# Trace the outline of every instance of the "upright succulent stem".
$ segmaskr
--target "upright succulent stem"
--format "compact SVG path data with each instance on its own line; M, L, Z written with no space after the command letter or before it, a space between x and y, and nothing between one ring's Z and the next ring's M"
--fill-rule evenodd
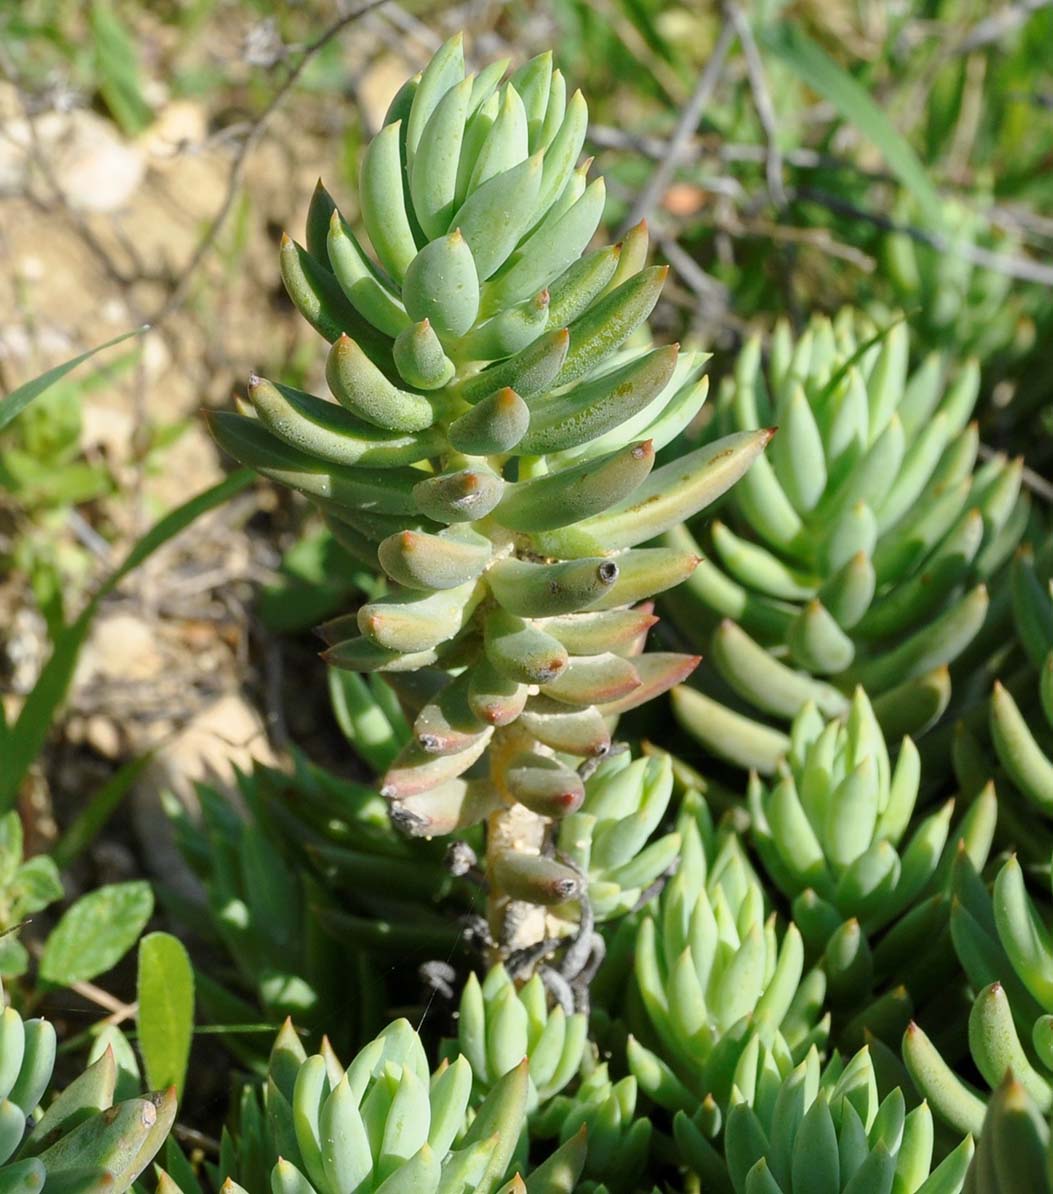
M387 577L386 592L329 626L333 667L391 675L414 734L380 781L398 826L428 837L487 822L492 928L500 950L537 943L552 926L542 909L579 898L585 879L547 851L550 828L578 809L585 794L575 768L608 752L616 716L686 678L697 657L641 654L652 617L639 603L686 578L698 563L694 553L639 547L713 502L744 473L770 440L770 430L749 430L655 468L656 454L688 427L705 398L704 353L625 345L646 326L668 268L646 267L646 226L634 228L618 247L587 251L601 220L605 189L579 164L588 112L544 54L502 84L500 67L465 77L462 41L454 37L401 92L361 162L359 198L365 234L356 234L320 183L310 207L306 250L285 236L281 249L282 279L301 312L331 345L324 373L335 402L254 377L248 391L253 415L221 413L212 422L216 438L233 456L315 501L346 550Z

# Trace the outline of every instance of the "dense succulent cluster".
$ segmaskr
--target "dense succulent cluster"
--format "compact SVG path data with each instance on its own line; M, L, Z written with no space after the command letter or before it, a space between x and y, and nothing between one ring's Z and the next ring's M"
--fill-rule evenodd
M1046 1115L1053 1107L1053 943L1040 908L1027 894L1023 870L1014 856L1001 866L990 894L972 866L963 862L957 869L951 927L957 954L976 994L969 1017L968 1032L969 1050L977 1070L991 1088L996 1089L1010 1070ZM914 1082L940 1116L955 1127L978 1134L985 1116L984 1099L945 1065L934 1044L917 1024L910 1026L904 1041L904 1056Z
M679 688L674 706L686 728L712 751L741 765L769 772L790 746L783 730L760 719L788 722L810 700L825 717L846 713L854 686L864 686L888 734L919 733L943 713L951 697L949 667L982 628L990 606L985 580L1008 559L1027 522L1028 504L1020 491L1022 462L995 457L975 471L978 431L968 421L979 390L979 368L972 362L954 373L935 353L912 372L908 365L908 333L901 321L878 330L864 317L847 311L832 322L820 317L795 341L784 323L775 330L765 371L757 339L746 345L718 405L716 428L733 434L773 423L781 428L770 453L759 458L733 492L720 520L698 539L685 527L672 528L664 539L670 550L698 551L707 557L667 603L687 636L706 653L723 685L709 694Z
M285 237L281 251L282 276L294 302L331 345L325 372L335 402L254 377L243 413L214 416L214 435L233 456L314 499L345 546L387 576L389 592L327 627L333 667L414 676L412 738L387 769L380 787L402 827L428 835L491 818L490 881L513 899L553 904L578 894L581 881L570 869L539 855L545 823L580 807L583 790L566 758L601 757L611 746L611 718L684 678L698 662L693 656L639 653L654 616L636 603L690 575L697 552L638 546L701 510L734 483L769 441L770 431L753 427L655 468L655 455L689 424L705 397L702 353L623 345L647 321L667 271L644 266L647 232L638 227L619 245L585 253L605 206L602 181L587 183L588 163L578 166L588 118L581 94L570 96L548 53L532 60L504 81L503 61L466 77L461 39L456 36L398 94L362 162L357 203L373 257L321 187L309 212L306 250Z
M431 1071L421 1039L406 1020L391 1023L344 1068L328 1045L309 1058L289 1023L275 1040L264 1090L244 1089L236 1135L225 1137L220 1159L227 1194L271 1190L273 1194L461 1194L569 1194L584 1162L584 1140L572 1139L531 1172L525 1183L517 1172L509 1173L525 1121L529 1084L526 1061L512 1062L472 1114L473 1067L461 1055Z
M709 1188L742 1194L876 1194L893 1190L907 1194L944 1194L960 1190L973 1154L973 1140L968 1137L935 1166L933 1162L934 1129L931 1113L924 1103L907 1112L903 1092L897 1087L882 1097L869 1050L864 1049L845 1062L836 1053L824 1067L814 1047L784 1080L764 1083L750 1100L739 1099L728 1114L724 1135L727 1175L722 1182L717 1175ZM682 1135L698 1150L704 1139L686 1132Z
M535 974L519 989L501 964L492 968L482 984L470 973L461 993L457 1023L457 1040L449 1044L470 1064L475 1095L481 1098L525 1057L528 1062L528 1111L532 1111L561 1092L578 1075L586 1045L588 1020L581 1012L568 1014L558 1003L551 1009L541 974Z
M557 1096L532 1121L532 1131L541 1138L556 1137L565 1146L584 1130L587 1150L581 1181L576 1188L583 1194L604 1190L614 1194L636 1190L648 1162L654 1126L639 1106L637 1081L631 1074L613 1082L606 1063L601 1063L583 1076L573 1094Z
M630 1194L658 1183L717 1194L961 1194L1047 1187L1053 1168L1046 1116L1053 1108L1053 935L1014 855L985 883L990 855L1027 825L1011 789L1049 815L1053 765L1039 715L1053 723L1053 606L1043 584L1051 562L1013 549L1040 525L1021 492L1022 463L995 456L977 467L979 366L930 355L911 368L909 330L899 317L851 312L814 320L797 339L780 323L766 348L749 338L706 425L704 353L652 346L645 328L666 273L646 266L647 232L641 224L616 245L589 250L604 209L603 181L587 181L585 106L544 54L507 76L504 62L469 75L456 37L397 95L362 160L356 203L344 215L320 183L309 209L305 248L284 237L280 271L294 304L331 346L324 369L331 399L254 376L239 411L213 417L217 441L242 462L306 495L364 572L361 607L324 625L334 717L374 784L336 778L297 757L291 774L262 767L239 779L242 810L203 786L199 821L173 807L178 842L205 891L194 911L231 963L198 987L201 1001L224 1023L292 1014L315 1035L338 1023L347 1068L326 1036L311 1057L288 1020L266 1062L247 1044L237 1048L258 1078L245 1084L215 1161L196 1167L227 1194ZM619 715L673 686L678 720L712 753L752 771L727 789L652 743L637 753L614 741ZM960 323L980 310L961 262L937 261L890 237L905 295L925 295L936 328ZM946 791L914 742L950 707L953 668L959 792ZM400 1018L374 1036L409 965L427 988L418 1030ZM691 654L644 653L659 593ZM192 1165L171 1149L159 1194L201 1194ZM1048 857L1049 833L1030 834L1026 859ZM433 1072L421 1032L427 1022L441 1060ZM720 521L687 525L720 497ZM704 649L714 668L684 685ZM1010 782L986 760L985 730ZM966 1082L970 1061L994 1096Z
M48 1100L58 1043L53 1025L42 1017L24 1020L12 1007L0 1010L0 1189L30 1193L37 1191L99 1190L124 1194L147 1168L169 1134L176 1112L175 1090L114 1101L118 1083L118 1065L112 1048L107 1048L55 1098ZM0 986L0 1008L6 999Z
M448 955L461 934L456 918L469 906L471 893L445 868L440 844L405 838L392 828L384 800L369 786L335 776L298 756L291 773L260 765L238 779L239 809L216 789L203 784L196 789L201 813L196 819L176 800L166 802L179 849L202 889L188 894L184 912L219 945L229 961L199 986L198 998L216 1019L255 1020L259 1009L276 1022L289 1015L311 1030L329 1031L341 1049L347 1043L336 1027L337 1020L351 1040L375 1030L389 959L403 955L419 962L433 954ZM354 973L353 998L349 998L347 974Z
M733 1087L752 1089L758 1072L773 1068L785 1075L813 1041L824 1041L828 1025L817 1016L826 986L821 972L813 972L802 985L805 958L801 934L792 923L779 935L775 914L767 911L765 895L736 834L714 831L703 802L688 798L678 824L682 843L679 870L641 919L635 942L634 972L643 1012L640 1035L654 1044L652 1049L641 1039L629 1039L627 1061L643 1092L668 1111L694 1114L702 1103L726 1111Z
M1020 310L1011 298L1012 280L998 271L977 266L974 253L1012 252L1018 248L1018 237L994 228L980 213L952 199L940 207L944 224L934 246L904 230L890 232L882 240L882 263L900 304L911 312L915 330L924 344L931 347L949 342L985 357L1011 344L1019 336ZM895 214L903 229L917 227L919 213L916 206L905 200Z
M938 192L854 76L808 37L805 20L640 0L604 45L635 54L621 30L642 32L654 84L672 96L688 76L671 43L716 39L706 103L719 139L681 124L667 145L648 134L642 150L665 160L635 205L663 211L663 235L716 158L763 163L771 237L756 223L766 193L721 177L716 260L697 240L661 241L706 309L726 278L739 277L722 331L744 335L717 399L706 410L708 354L654 345L647 325L666 280L641 221L615 245L597 246L606 190L582 160L588 112L550 56L469 71L459 36L397 91L342 210L319 181L308 210L305 244L282 238L280 272L288 295L327 347L323 396L254 375L236 410L212 418L218 444L308 500L313 529L282 561L283 584L266 596L297 633L322 618L339 775L290 750L285 764L199 784L196 803L162 796L182 868L160 833L142 832L150 862L164 861L156 910L149 882L108 883L68 906L53 931L21 931L64 896L59 871L85 850L142 769L120 767L70 826L51 840L26 782L95 613L125 575L193 517L248 484L240 472L161 520L71 622L52 565L30 582L55 640L30 693L0 702L0 1194L1053 1194L1053 543L1043 479L988 447L1021 442L1030 396L1016 370L1041 334L1012 278L1048 278L1048 265L1027 257L1049 228L1017 209L1003 178L964 201L971 146L1009 113L978 112L983 71L1012 75L1012 41L1036 4L980 20L962 0L934 0L921 24L908 4L858 25L926 64L927 137L944 144ZM794 331L753 320L771 301L739 284L761 253L791 245L857 264L864 249L877 285L857 289L861 309L817 316ZM0 486L35 506L64 489L81 421L68 401L23 420L13 452L0 452ZM92 5L91 26L122 87L134 98L134 59L106 5ZM158 913L192 938L194 959L176 935L142 937L133 994L125 971L96 986ZM0 402L0 429L79 361L29 381ZM656 716L619 719L668 688L685 737ZM59 1045L50 1009L77 1026L90 1001L108 1014ZM683 653L646 653L657 601L674 615L660 633ZM862 132L886 157L887 176L849 159ZM565 0L560 24L585 31L596 18L587 0ZM738 41L753 106L739 106L727 48ZM274 102L345 23L309 43ZM891 219L841 197L868 201L900 184ZM109 489L108 469L93 462L81 497ZM61 812L63 768L39 768ZM830 279L826 263L798 288L798 302ZM817 199L830 218L820 230L800 220ZM692 337L713 327L711 309L691 312ZM950 53L931 30L960 28Z
M653 837L666 816L673 790L672 761L667 754L635 759L626 750L605 761L584 786L584 800L579 810L561 820L556 841L558 852L587 878L586 896L591 917L598 923L609 922L635 909L678 859L682 839L675 832Z
M812 704L807 705L792 723L789 752L770 786L754 775L748 787L751 835L768 877L792 901L793 917L813 953L824 952L831 994L845 1000L860 997L875 976L907 984L915 970L907 956L930 942L934 927L947 910L944 894L956 850L962 847L978 868L983 866L991 848L998 808L992 787L977 795L952 833L953 799L922 818L914 817L922 771L920 757L910 737L903 738L894 764L866 694L860 689L854 694L847 717L824 720ZM875 956L872 946L883 931L899 922Z

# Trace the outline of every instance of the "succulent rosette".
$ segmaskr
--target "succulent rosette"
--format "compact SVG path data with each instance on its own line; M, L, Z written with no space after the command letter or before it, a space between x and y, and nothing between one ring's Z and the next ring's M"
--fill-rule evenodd
M276 1194L478 1194L560 1194L572 1189L586 1157L583 1137L572 1138L531 1171L525 1183L512 1164L525 1122L529 1082L526 1059L520 1058L496 1081L486 1098L472 1111L473 1068L462 1055L431 1070L421 1039L406 1020L396 1020L361 1049L346 1068L325 1041L320 1052L308 1057L290 1022L275 1039L264 1089L245 1088L234 1136L226 1134L220 1160L226 1194L270 1192Z
M720 519L698 536L686 526L672 528L663 539L668 549L698 552L706 557L688 581L664 600L689 642L705 653L721 683L705 693L684 685L674 696L680 722L709 749L736 764L770 772L789 746L784 727L809 700L825 717L846 714L854 687L863 686L887 735L919 734L941 716L951 699L950 667L983 628L990 607L986 581L1009 558L1026 525L1029 509L1021 488L1022 461L996 456L977 468L978 431L969 421L981 380L975 361L954 370L938 353L909 369L907 327L899 321L878 329L865 317L845 309L834 321L818 316L796 340L783 323L775 329L766 368L757 338L747 343L719 401L715 426L721 434L778 424L771 452L759 459L725 502Z
M0 1188L12 1191L104 1190L119 1194L131 1188L163 1145L175 1119L177 1099L175 1089L117 1100L119 1068L114 1049L100 1036L97 1057L55 1097L48 1099L57 1055L57 1040L54 1026L44 1018L25 1019L13 1008L3 1006L6 997L0 986L0 1124Z

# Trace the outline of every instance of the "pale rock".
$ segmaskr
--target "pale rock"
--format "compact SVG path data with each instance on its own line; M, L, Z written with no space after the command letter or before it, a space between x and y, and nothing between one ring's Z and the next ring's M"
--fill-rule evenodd
M204 107L192 101L183 99L174 101L164 106L151 126L143 133L139 143L147 155L161 165L185 154L187 150L194 150L206 140L208 132L208 116Z
M363 72L358 91L358 97L366 114L370 127L380 130L389 104L405 81L406 75L406 64L401 59L386 55L377 59Z
M170 823L162 808L162 795L170 793L195 815L199 808L194 784L204 782L224 790L241 809L236 787L236 770L250 770L254 761L273 765L275 761L259 714L240 694L230 692L204 708L173 737L157 745L153 758L132 793L132 814L135 830L151 872L189 899L202 900L201 885L178 850Z
M141 339L142 363L144 374L149 379L159 378L169 367L172 361L171 353L162 336L155 334L147 334Z
M87 718L84 727L84 740L97 754L106 759L115 760L121 755L122 743L120 731L113 720L100 714Z
M164 666L164 658L157 645L155 628L132 612L104 613L96 620L89 640L81 654L74 678L74 688L98 682L117 681L128 684L157 678Z
M144 155L138 147L125 141L111 122L84 108L66 112L47 112L35 118L32 128L24 117L9 121L0 140L0 194L24 191L33 173L34 142L47 157L51 172L71 206L84 212L113 212L125 207L142 182L146 168Z
M111 460L122 461L129 456L135 421L131 411L87 402L82 409L82 421L81 444L83 448L96 447L102 448Z
M67 114L70 126L58 144L54 168L68 202L75 208L88 212L114 212L124 207L138 188L145 174L145 162L141 151L122 140L112 123L83 110Z
M74 349L73 343L68 335L55 327L44 324L31 330L23 322L0 327L0 359L27 365L27 379L40 371L40 361L59 361L69 356Z

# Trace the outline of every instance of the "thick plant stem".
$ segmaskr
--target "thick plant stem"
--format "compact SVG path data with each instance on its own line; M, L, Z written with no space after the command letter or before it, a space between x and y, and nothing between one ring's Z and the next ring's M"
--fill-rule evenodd
M542 850L549 821L516 801L508 790L505 776L511 761L523 750L542 750L530 735L515 722L496 731L489 747L491 779L505 802L498 810L490 814L487 824L486 869L488 888L488 921L493 942L491 963L502 961L511 952L536 944L545 938L547 915L544 907L515 900L502 890L496 871L496 860L508 852L534 854Z

